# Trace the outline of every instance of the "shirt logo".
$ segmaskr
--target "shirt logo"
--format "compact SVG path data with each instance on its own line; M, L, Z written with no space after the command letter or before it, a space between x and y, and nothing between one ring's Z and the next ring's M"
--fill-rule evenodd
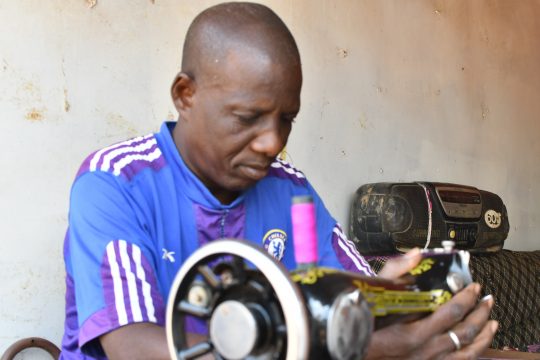
M167 260L174 264L175 260L173 256L176 253L173 251L168 251L164 248L162 248L162 252L163 252L162 258L163 260Z
M267 251L271 255L277 260L280 261L283 257L285 249L287 238L287 234L283 230L277 229L272 229L265 234L263 238L263 246Z

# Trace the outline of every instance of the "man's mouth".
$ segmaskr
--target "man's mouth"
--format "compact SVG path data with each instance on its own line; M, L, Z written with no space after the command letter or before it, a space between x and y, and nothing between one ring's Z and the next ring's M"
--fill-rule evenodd
M251 164L249 165L241 165L240 169L243 175L248 178L254 180L259 180L266 176L266 173L267 175L269 169L269 165Z

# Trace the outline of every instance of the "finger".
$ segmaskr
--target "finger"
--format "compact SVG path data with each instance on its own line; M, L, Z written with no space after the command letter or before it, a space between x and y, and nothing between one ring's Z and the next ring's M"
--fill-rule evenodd
M483 299L467 317L450 331L455 335L450 335L448 331L444 332L433 338L430 345L426 347L425 358L431 358L437 355L447 354L455 351L457 347L463 348L475 342L480 332L484 330L488 321L490 312L494 303L492 297L490 297ZM452 340L452 336L455 336L458 345Z
M470 314L466 317L464 321L458 324L453 330L458 337L462 345L465 346L472 343L485 325L489 318L494 302L492 295L483 299Z
M480 291L480 285L476 283L472 283L464 289L458 293L450 300L439 308L432 314L416 322L418 337L427 339L437 334L444 334L465 318L466 315L474 309L477 301L478 295Z
M397 278L406 273L419 263L421 259L421 251L417 248L413 248L403 255L389 260L387 262L379 273L378 276L385 278L392 279Z
M491 344L494 336L498 328L498 322L494 320L489 320L485 325L480 333L479 333L471 344L462 348L461 350L453 352L446 358L449 360L474 359L479 358L486 350Z

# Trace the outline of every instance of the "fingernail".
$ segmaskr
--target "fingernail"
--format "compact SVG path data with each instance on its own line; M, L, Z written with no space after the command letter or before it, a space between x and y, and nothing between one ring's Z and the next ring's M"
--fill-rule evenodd
M490 300L491 299L493 299L493 296L490 294L489 294L485 296L480 300L482 302L486 302Z
M481 288L480 284L476 283L474 283L473 286L473 292L478 296L480 293Z
M499 324L498 322L493 320L492 322L491 320L491 326L490 324L491 329L493 332L497 331Z

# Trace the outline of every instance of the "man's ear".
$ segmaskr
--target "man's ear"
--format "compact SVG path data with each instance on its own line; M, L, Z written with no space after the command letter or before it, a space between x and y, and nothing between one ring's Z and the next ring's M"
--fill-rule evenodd
M183 113L191 107L193 99L192 99L195 92L195 83L193 79L186 73L180 72L176 77L171 87L171 94L173 102L179 114Z

